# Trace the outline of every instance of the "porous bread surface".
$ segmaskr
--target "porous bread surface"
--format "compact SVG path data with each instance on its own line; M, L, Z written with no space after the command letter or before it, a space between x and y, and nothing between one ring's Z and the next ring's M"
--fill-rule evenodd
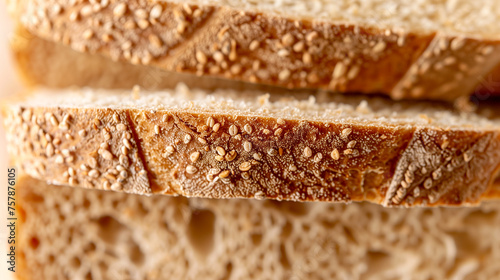
M288 10L274 11L262 1L262 10L235 6L237 2L220 3L216 6L206 2L195 4L135 0L92 2L83 1L76 3L70 1L25 0L10 2L12 12L30 32L45 39L66 44L81 52L95 53L135 64L148 65L170 71L190 73L291 88L319 88L349 92L380 93L390 94L394 98L418 98L452 100L472 93L478 84L500 64L500 40L496 18L500 15L495 1L455 2L436 1L431 4L426 1L413 1L404 5L396 1L363 1L358 5L349 3L350 11L360 5L359 18L350 17L348 12L338 12L340 18L316 16L312 19L294 12L299 5L318 5L334 13L334 7L350 1L315 2L299 1ZM389 11L378 16L374 11L378 9ZM407 18L409 10L417 10ZM290 6L281 2L284 8Z
M367 203L342 204L285 202L246 200L223 200L174 197L151 197L49 185L29 177L17 181L17 193L20 228L17 239L20 258L19 277L26 280L35 279L150 279L391 279L497 279L500 275L500 238L500 203L490 202L476 208L390 209Z
M75 51L68 46L34 36L19 25L11 41L11 46L18 68L19 72L29 86L57 88L82 87L113 89L128 89L138 84L143 88L151 90L157 90L173 88L180 82L184 83L191 87L211 90L220 89L247 90L257 90L293 94L299 90L294 90L260 84L249 83L228 79L221 79L208 76L196 76L179 72L164 71L159 68L133 64L121 61L113 61L108 57ZM481 100L490 96L500 94L500 67L497 67L494 71L481 80L479 86L472 91L479 95L476 99Z
M259 92L215 91L190 90L181 83L174 91L142 92L136 88L128 95L118 91L101 91L88 89L60 91L40 91L23 102L13 103L3 109L8 136L9 151L15 164L30 175L53 183L143 194L164 194L216 198L247 198L308 201L333 201L344 202L365 200L386 205L468 205L477 203L483 198L493 198L491 190L500 161L500 144L499 121L494 107L488 118L486 107L477 113L455 112L447 105L412 102L394 102L381 98L334 97L328 94L312 96L263 95Z

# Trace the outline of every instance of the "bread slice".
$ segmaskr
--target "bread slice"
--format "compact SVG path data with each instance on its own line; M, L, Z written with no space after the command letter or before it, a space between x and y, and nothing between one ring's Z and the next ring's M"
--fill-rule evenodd
M421 1L379 0L361 1L346 0L338 1L312 1L306 0L279 2L261 1L155 1L128 0L95 2L68 2L44 0L10 1L10 11L30 32L47 40L63 43L81 52L96 53L121 61L152 66L165 70L219 77L291 88L318 88L349 92L384 93L394 98L418 98L451 100L473 93L478 85L488 80L488 76L500 62L500 11L496 0Z
M21 225L17 238L22 267L17 274L23 279L255 279L404 279L408 277L412 279L496 279L500 273L500 241L497 236L500 231L500 204L495 202L486 203L477 208L389 209L366 203L341 204L285 202L246 200L222 200L156 196L151 197L49 185L42 181L24 177L17 181L17 195Z
M249 198L306 201L333 201L344 202L365 200L386 205L470 205L499 194L494 187L500 160L500 123L496 114L486 107L475 114L453 111L448 105L408 102L394 102L379 98L329 96L325 93L314 96L295 94L294 98L287 95L264 95L258 92L190 90L181 83L175 90L160 92L141 92L137 87L131 92L90 90L40 91L23 102L11 103L4 111L9 147L14 163L31 176L57 184L65 184L142 194L162 194L217 198Z

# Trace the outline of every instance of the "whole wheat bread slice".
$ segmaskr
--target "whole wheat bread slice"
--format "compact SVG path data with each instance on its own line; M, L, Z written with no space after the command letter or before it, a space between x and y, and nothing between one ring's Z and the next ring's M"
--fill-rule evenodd
M175 90L160 92L141 92L137 88L127 94L122 92L90 90L40 91L23 102L13 103L4 108L4 119L8 135L9 150L15 164L31 176L54 183L143 194L164 194L216 198L248 198L305 201L369 201L386 205L468 205L477 203L482 199L498 197L498 190L494 187L500 160L500 123L494 108L484 108L477 113L455 112L447 105L412 102L393 102L380 98L332 97L325 93L314 96L295 94L294 98L284 95L264 95L259 92L217 91L210 94L201 90L190 90L181 83Z
M147 1L127 0L94 2L90 1L22 0L8 3L12 14L32 33L45 39L65 44L80 52L97 53L118 60L153 66L165 70L219 77L291 88L318 88L352 92L385 93L394 98L418 98L451 100L473 93L477 86L488 80L488 76L500 62L500 11L496 0L459 1L410 1L394 0L386 1L372 0L312 1L308 0L277 2L263 1Z
M151 197L49 185L42 181L24 177L17 181L17 196L20 227L17 238L20 263L18 275L20 279L150 279L354 279L497 279L500 274L500 238L500 204L491 202L477 208L389 209L368 203L338 204L237 200L191 199L157 196Z

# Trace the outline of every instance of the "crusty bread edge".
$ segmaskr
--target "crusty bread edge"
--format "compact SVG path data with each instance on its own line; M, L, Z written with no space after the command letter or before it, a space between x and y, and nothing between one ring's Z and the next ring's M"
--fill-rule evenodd
M11 106L4 109L4 119L8 134L9 151L15 164L29 175L52 183L149 195L160 194L216 198L248 198L302 201L370 201L388 206L445 205L473 205L495 194L492 187L500 161L500 133L495 130L450 129L446 130L431 126L411 125L370 124L353 122L343 123L289 119L179 110L153 111L138 109L82 108L54 108Z
M53 3L46 1L22 0L13 2L13 13L30 32L45 39L63 43L79 51L102 54L117 60L125 60L131 63L149 65L166 70L225 78L292 88L320 88L350 92L385 93L395 98L416 98L453 100L473 92L483 77L489 74L500 62L500 40L459 37L440 33L415 34L399 29L390 30L336 23L304 20L295 20L278 15L241 11L227 7L184 5L167 2L141 4L137 1L119 1L101 7L90 17L85 13L89 6L85 3L63 6L42 16L27 6L39 7L43 10ZM147 16L143 19L137 19L137 11ZM104 23L114 23L111 28Z

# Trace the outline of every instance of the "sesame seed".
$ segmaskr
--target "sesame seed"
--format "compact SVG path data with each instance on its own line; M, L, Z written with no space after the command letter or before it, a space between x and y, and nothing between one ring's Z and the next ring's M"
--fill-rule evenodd
M67 157L66 160L67 163L70 163L74 162L75 157L71 155Z
M54 126L58 126L59 124L59 122L58 122L56 117L53 115L51 115L50 120L51 124Z
M472 158L472 155L469 154L471 153L465 152L463 155L465 162L469 162Z
M160 17L163 10L162 11L162 6L158 5L156 5L151 9L150 14L150 18L152 19L156 19Z
M261 153L254 153L253 156L254 159L257 160L261 160L262 158L260 154Z
M248 180L250 177L249 173L247 172L242 172L241 175L243 179Z
M191 163L192 161L193 163L197 161L198 160L200 156L200 152L193 152L190 156Z
M111 190L115 191L119 191L123 189L123 187L121 183L117 182L116 182L112 184L110 188L111 188Z
M215 158L217 161L224 161L224 157L219 155L216 155Z
M339 149L334 148L336 149L333 149L331 153L331 157L335 160L338 160L340 158L340 154L338 150Z
M386 47L386 43L382 41L379 42L374 46L372 50L376 53L378 53L384 51Z
M266 198L266 196L264 192L260 191L259 191L254 194L254 198L258 200L262 200Z
M271 148L267 150L269 151L267 152L270 156L274 156L278 154L278 151L277 153L276 149Z
M160 134L161 130L161 129L157 124L156 126L155 124L154 129L155 134Z
M406 190L407 189L401 188L397 190L397 197L402 198L406 195Z
M230 171L228 170L224 170L226 171L222 171L219 175L220 178L225 178L229 176L230 175Z
M250 152L252 149L252 144L250 142L246 141L243 143L244 150L247 152Z
M108 160L112 160L113 158L113 157L112 153L107 150L102 150L101 155L102 155L104 159Z
M358 66L354 66L348 71L347 78L350 80L354 79L359 73L360 71L360 67Z
M144 19L146 19L148 16L148 14L146 10L144 9L139 9L135 11L134 14L137 18Z
M289 78L291 74L290 70L286 69L285 69L281 71L278 76L279 80L283 81L288 79Z
M70 151L68 149L64 149L60 151L62 152L61 153L65 156L66 156L66 157L70 155Z
M304 49L304 42L302 41L297 42L295 45L294 43L293 50L296 52L302 52Z
M309 42L311 42L318 37L318 33L315 31L313 31L306 35L306 40Z
M278 51L277 54L277 55L281 57L285 57L289 55L290 53L289 51L285 49L282 49Z
M353 140L351 141L347 144L347 148L354 148L357 142L358 141Z
M242 171L247 171L251 169L251 163L249 162L242 162L239 166L239 170Z
M416 197L419 197L420 195L420 190L417 186L413 191L413 195Z
M192 137L191 135L187 134L184 136L183 142L186 144L187 144L191 141Z
M200 137L198 137L197 140L202 144L207 144L207 141L204 139Z
M281 40L284 46L291 46L294 42L295 40L292 34L288 33L286 34L282 37L282 40Z
M208 174L213 175L217 175L222 171L218 168L211 168L208 173Z
M132 147L130 141L128 139L124 138L122 141L125 147L127 147L129 149L133 148Z
M85 137L86 135L86 131L83 129L78 132L78 133L80 137Z
M173 146L167 146L165 149L167 156L169 156L175 152L175 150Z
M120 155L119 160L120 164L125 167L128 167L129 166L129 162L128 157L124 155Z
M220 129L220 125L221 124L217 123L213 126L213 131L216 132Z
M431 178L427 178L424 182L424 188L426 189L430 189L432 186L432 180Z
M71 167L69 167L68 170L68 174L72 177L76 176L76 171Z
M254 51L258 48L260 43L258 41L254 40L250 43L249 47L250 51Z
M199 63L203 65L207 63L207 59L206 55L202 52L198 50L195 55L196 59Z
M293 164L291 165L290 165L288 169L293 172L294 171L298 170L297 169L297 167Z
M190 174L193 174L197 172L198 170L197 168L191 165L188 165L186 168L186 172Z
M215 120L211 117L210 116L207 120L207 121L206 125L210 127L213 127L215 124Z
M69 17L70 21L74 22L74 21L78 20L79 16L79 13L77 11L73 11L73 13L72 11Z
M148 39L151 44L152 45L157 48L163 47L162 46L162 42L160 38L156 35L154 34L150 34L148 37Z
M406 189L410 187L410 185L405 181L401 181L401 186Z
M241 72L242 68L240 64L235 64L231 66L230 71L233 75L237 75Z
M122 155L127 155L129 151L129 149L127 147L123 146L122 145L121 150Z
M314 156L313 161L316 163L318 163L322 160L323 156L321 153L318 153Z
M225 155L226 162L227 161L229 162L232 161L236 158L237 154L237 152L233 150L231 151Z
M244 127L245 132L248 132L246 133L251 134L253 130L251 126L249 124L245 124Z
M214 52L213 56L212 56L215 61L220 63L221 62L224 60L224 55L221 53L223 52L217 51L215 52Z
M351 149L348 149L344 150L343 154L344 152L344 155L349 155L353 153L353 150Z
M310 53L306 52L303 55L302 59L303 63L307 64L311 64L312 62L312 57Z
M307 158L311 157L312 155L312 151L309 147L305 147L303 151L303 156Z
M76 178L71 177L68 181L69 185L74 186L78 184L78 180Z
M50 157L54 155L54 146L50 143L49 143L46 148L46 154L49 158Z
M283 128L279 128L275 130L274 135L276 136L280 136L283 130L281 129Z
M338 62L335 66L333 73L333 77L334 79L338 79L342 77L346 72L347 68L346 67L342 62Z
M235 125L231 125L229 128L229 134L233 136L237 134L238 133L238 129Z
M58 155L55 160L56 163L60 164L64 163L64 160L63 156L59 155Z
M442 174L440 169L439 168L437 169L433 172L432 173L432 177L434 180L438 180L441 176Z
M278 124L283 125L285 124L285 120L281 118L278 118L277 121Z
M457 38L459 37L452 39L450 46L451 50L456 51L462 48L465 44L465 39L463 38Z
M344 139L348 139L346 138L352 133L352 129L350 128L347 128L343 129L341 133L341 137Z
M119 3L118 6L117 4L113 10L113 15L116 17L122 17L125 13L127 9L127 7L125 3Z
M84 171L88 171L89 169L87 165L83 164L81 164L80 167L81 170Z
M94 178L98 178L100 174L98 173L100 172L94 169L92 170L87 174L91 177Z
M120 170L120 176L124 178L127 178L128 176L128 172L126 170L122 170L121 172Z
M58 127L62 130L67 130L69 129L69 125L65 122L61 122Z
M223 150L225 149L219 146L216 147L216 152L221 156L225 156L226 152L227 151Z
M92 38L92 37L94 34L93 30L89 29L85 30L82 34L82 36L83 38L88 40L88 39Z

